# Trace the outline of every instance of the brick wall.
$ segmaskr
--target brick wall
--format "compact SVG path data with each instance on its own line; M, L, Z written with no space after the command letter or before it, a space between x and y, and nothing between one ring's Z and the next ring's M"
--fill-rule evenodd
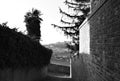
M87 65L88 75L88 80L91 81L120 81L120 0L92 0L97 2L92 2L92 13L88 19L88 20L83 23L80 27L80 29L82 32L81 28L87 27L86 26L86 25L89 21L90 31L90 54L83 54L80 50L80 53L83 57L83 62ZM80 48L83 48L83 46L80 46ZM96 4L98 5L95 5Z

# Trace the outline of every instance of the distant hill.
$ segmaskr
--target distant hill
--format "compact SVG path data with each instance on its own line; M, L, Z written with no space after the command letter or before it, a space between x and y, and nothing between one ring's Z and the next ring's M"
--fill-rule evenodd
M55 43L46 45L44 46L53 50L53 54L56 54L61 56L62 55L68 55L69 52L67 47L66 46L66 42L59 42Z
M46 45L45 46L52 48L53 47L66 48L66 43L64 42L56 42L58 43L54 43Z

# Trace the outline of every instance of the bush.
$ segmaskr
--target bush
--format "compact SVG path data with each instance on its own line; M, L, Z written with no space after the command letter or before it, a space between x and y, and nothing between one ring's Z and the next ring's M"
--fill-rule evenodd
M16 30L11 29L6 26L0 25L0 69L9 68L14 68L12 69L21 68L30 68L34 67L43 68L41 67L48 65L50 63L51 53L52 55L52 50L51 50L47 48L46 48L39 43L33 40L27 36L22 34L22 33L14 31Z

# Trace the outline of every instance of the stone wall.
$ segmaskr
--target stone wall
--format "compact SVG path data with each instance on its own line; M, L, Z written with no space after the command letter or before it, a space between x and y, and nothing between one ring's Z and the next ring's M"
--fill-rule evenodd
M90 29L90 54L86 54L86 55L80 51L80 53L83 57L83 63L87 66L88 76L87 74L88 81L120 81L120 0L93 0L92 5L92 12L88 19L84 22L83 23L80 27L80 32L82 28L86 27L86 24L89 23ZM83 47L84 46L80 46L81 50Z

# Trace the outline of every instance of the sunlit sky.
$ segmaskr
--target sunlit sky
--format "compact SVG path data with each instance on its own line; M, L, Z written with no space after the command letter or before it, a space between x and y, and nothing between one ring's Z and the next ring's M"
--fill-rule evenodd
M33 7L34 8L37 9L41 11L43 15L41 16L43 19L43 21L41 25L41 29L42 39L41 43L44 44L54 43L57 42L67 41L71 40L66 38L68 37L64 36L63 32L60 32L62 31L56 29L52 26L50 25L53 24L58 24L60 21L61 16L59 12L59 7L62 7L64 4L64 0L1 0L0 3L0 23L6 22L7 20L8 24L8 27L9 25L12 29L13 27L20 28L17 30L21 31L25 31L26 27L25 29L24 16L27 13L25 12L31 11Z

